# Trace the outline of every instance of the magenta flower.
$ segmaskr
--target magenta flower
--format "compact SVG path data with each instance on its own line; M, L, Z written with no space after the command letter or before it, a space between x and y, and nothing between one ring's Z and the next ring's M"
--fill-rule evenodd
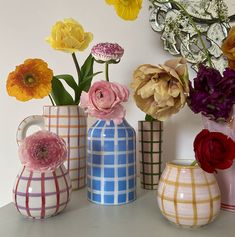
M98 61L106 62L111 61L115 62L119 60L120 60L124 53L124 49L116 43L100 43L92 47L91 52L92 56Z
M129 95L129 91L127 87L120 84L111 82L104 81L100 81L93 84L87 94L84 90L81 95L80 106L85 109L85 111L91 116L106 120L113 120L115 124L121 124L125 115L125 110L121 102L127 102Z
M66 144L64 140L57 135L51 132L47 131L39 131L25 138L22 142L19 148L19 157L22 163L28 170L33 171L38 171L43 172L47 171L54 170L59 166L66 160L67 154Z

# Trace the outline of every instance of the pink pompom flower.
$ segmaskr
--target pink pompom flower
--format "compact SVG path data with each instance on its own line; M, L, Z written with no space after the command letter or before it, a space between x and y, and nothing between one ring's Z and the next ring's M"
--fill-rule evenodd
M100 43L96 45L91 49L91 53L95 60L103 62L107 62L114 63L120 60L124 53L124 49L119 45L116 43Z
M122 85L118 83L109 82L105 81L100 81L94 83L91 87L88 93L83 91L81 95L80 105L85 111L87 113L91 116L106 120L113 120L116 125L121 124L125 115L125 109L121 103L123 102L127 102L129 97L129 91L127 87Z
M54 170L62 164L66 159L67 155L67 151L66 144L64 140L54 133L47 131L43 130L35 133L25 138L22 142L19 147L19 157L22 163L28 170L33 171L45 172Z

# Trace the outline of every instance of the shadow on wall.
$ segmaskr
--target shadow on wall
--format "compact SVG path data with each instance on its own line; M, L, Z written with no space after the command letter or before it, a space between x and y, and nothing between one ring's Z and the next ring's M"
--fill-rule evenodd
M164 169L165 163L175 159L194 159L193 143L195 137L203 128L200 115L194 115L189 108L185 107L179 114L173 116L165 122L163 123L164 133L163 131L162 159L163 163L162 170Z

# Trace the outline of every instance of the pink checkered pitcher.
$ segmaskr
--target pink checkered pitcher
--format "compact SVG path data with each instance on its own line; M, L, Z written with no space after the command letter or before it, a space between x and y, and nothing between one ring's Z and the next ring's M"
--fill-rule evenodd
M23 138L25 138L28 128L33 125L39 126L41 129L45 129L55 133L64 139L67 145L68 153L67 161L65 165L69 172L73 190L83 188L86 184L86 149L87 127L87 117L82 109L76 105L72 106L44 106L43 111L43 115L36 115L30 116L24 119L20 124L18 128L17 135L17 140L19 144Z

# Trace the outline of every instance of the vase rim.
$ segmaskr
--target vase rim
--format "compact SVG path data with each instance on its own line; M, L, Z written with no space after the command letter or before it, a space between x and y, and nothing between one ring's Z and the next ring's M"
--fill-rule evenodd
M163 121L156 120L150 121L142 120L138 120L138 122L147 122L151 123L152 122L156 122L163 123Z
M59 106L55 105L45 105L42 107L79 107L82 108L78 105L57 105Z
M166 165L172 167L180 168L189 169L196 169L200 167L197 165L192 165L194 166L190 165L196 160L190 159L177 159L173 160L169 162L168 161Z

